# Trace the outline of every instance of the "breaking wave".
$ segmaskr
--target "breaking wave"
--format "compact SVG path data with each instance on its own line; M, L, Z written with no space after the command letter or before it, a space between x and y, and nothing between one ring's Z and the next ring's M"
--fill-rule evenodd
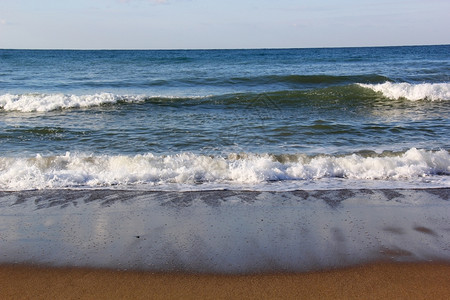
M373 95L367 93L381 93L385 98L394 99L405 99L413 101L422 100L438 101L443 100L450 100L450 83L430 83L418 84L385 82L378 84L365 84L361 83L304 90L288 90L272 91L264 93L241 93L217 95L175 96L145 95L117 95L110 93L100 93L88 95L44 94L35 93L25 94L6 94L0 95L0 110L24 112L47 112L57 110L95 107L105 105L114 105L120 103L153 102L158 103L187 104L191 105L200 104L233 104L252 103L263 95L277 105L287 104L291 105L304 103L309 101L326 100L333 102L337 99L344 99L358 101L365 101L373 99ZM326 78L302 78L302 80L331 80ZM347 80L343 76L340 80ZM294 75L293 80L297 80Z
M7 111L34 112L46 112L55 110L75 108L85 108L109 104L114 104L121 101L142 101L142 96L120 96L109 93L99 93L99 94L76 96L78 95L52 94L8 94L0 95L0 108Z
M446 176L450 175L450 154L447 150L432 151L413 148L400 153L389 153L364 155L355 153L341 156L324 155L310 156L302 154L285 154L281 155L244 153L225 156L211 156L188 153L182 153L175 155L156 155L150 154L130 156L120 155L86 155L66 153L60 156L37 156L29 158L0 157L0 190L19 190L53 188L129 187L139 185L145 185L149 187L164 186L172 184L197 185L203 183L220 186L225 184L229 187L255 184L267 182L310 181L332 178L359 180L385 180L394 181L423 179L432 176L445 177L444 182L448 182Z
M396 83L387 82L379 84L358 84L362 87L370 89L376 92L382 93L384 97L392 99L406 99L414 101L421 100L429 100L433 101L444 100L450 100L450 83L426 83L420 84L400 83Z

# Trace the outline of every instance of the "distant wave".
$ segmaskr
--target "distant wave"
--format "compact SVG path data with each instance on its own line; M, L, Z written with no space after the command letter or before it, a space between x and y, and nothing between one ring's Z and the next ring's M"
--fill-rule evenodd
M351 84L356 82L367 83L381 83L391 80L387 77L375 74L364 74L362 75L344 75L340 76L326 75L268 75L248 77L235 77L223 79L219 78L201 79L203 78L196 79L190 79L189 83L193 83L194 80L196 84L206 84L233 85L237 84L246 86L247 85L256 85L279 84L301 89L307 87L309 88L313 85L326 85L347 84Z
M114 88L152 88L156 87L169 88L183 86L194 87L233 87L238 86L242 88L266 85L299 89L311 88L311 86L337 85L357 83L356 82L373 84L386 82L391 80L387 77L375 74L345 75L328 75L324 74L318 75L301 75L294 74L290 75L272 75L250 76L210 76L184 76L162 79L155 79L141 78L131 81L117 79L112 81L91 81L87 80L77 84L82 87L103 89Z
M124 187L138 185L154 186L172 184L185 184L194 186L200 183L207 183L218 186L225 184L230 186L279 181L312 181L330 178L361 180L412 180L425 179L429 176L450 176L450 154L447 150L431 151L413 148L405 152L380 154L372 153L364 155L358 153L339 156L326 155L310 156L302 154L280 155L243 153L244 154L230 154L226 157L202 155L190 153L182 153L175 155L156 155L150 154L130 156L120 155L85 155L68 153L60 156L37 156L28 158L0 157L0 190L18 190L52 188L85 187Z
M358 84L362 87L370 89L376 92L380 92L386 97L392 99L406 99L414 101L421 100L429 100L433 101L444 100L450 100L450 83L426 83L420 84L400 83L396 83L387 82L380 84Z

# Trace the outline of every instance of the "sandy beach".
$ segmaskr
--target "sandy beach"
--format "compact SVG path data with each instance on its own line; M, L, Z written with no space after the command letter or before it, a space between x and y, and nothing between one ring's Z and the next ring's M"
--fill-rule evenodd
M447 37L449 1L402 1L388 5L349 1L326 5L314 3L305 5L289 1L220 2L204 5L199 1L152 0L142 1L115 1L103 6L95 1L74 1L69 5L39 5L26 1L0 1L0 236L0 299L378 299L450 299L450 45Z
M446 299L450 293L450 264L426 263L405 263L401 264L389 263L382 263L348 268L308 273L292 274L228 275L176 274L105 270L78 268L42 268L26 266L0 266L0 293L3 299Z
M0 294L2 299L257 299L444 299L450 294L449 189L405 189L401 190L347 190L272 192L220 191L190 192L162 192L95 190L61 190L0 192L1 217L0 222Z

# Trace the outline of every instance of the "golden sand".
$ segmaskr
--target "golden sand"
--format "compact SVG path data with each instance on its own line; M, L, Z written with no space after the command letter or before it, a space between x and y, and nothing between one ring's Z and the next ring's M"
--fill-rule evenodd
M2 299L449 299L450 291L450 264L424 263L381 263L336 270L296 274L225 275L208 275L169 273L158 273L103 270L76 268L45 268L26 266L0 266L0 295Z

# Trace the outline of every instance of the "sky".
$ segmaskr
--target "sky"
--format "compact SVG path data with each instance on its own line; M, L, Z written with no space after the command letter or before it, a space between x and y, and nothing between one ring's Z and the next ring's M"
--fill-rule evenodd
M0 49L171 49L264 48L293 48L418 45L450 44L450 0L309 0L271 0L231 0L225 1L205 0L10 0L0 0Z

